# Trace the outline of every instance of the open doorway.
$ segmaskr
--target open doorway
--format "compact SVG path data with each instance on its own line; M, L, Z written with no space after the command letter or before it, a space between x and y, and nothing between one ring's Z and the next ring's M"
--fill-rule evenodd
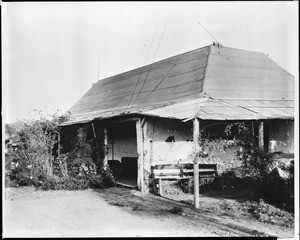
M137 187L137 170L138 172L137 163L138 157L137 148L136 125L136 121L129 121L127 122L123 122L113 123L107 126L108 134L108 151L109 149L108 158L108 163L114 174L116 178L117 184L130 187Z

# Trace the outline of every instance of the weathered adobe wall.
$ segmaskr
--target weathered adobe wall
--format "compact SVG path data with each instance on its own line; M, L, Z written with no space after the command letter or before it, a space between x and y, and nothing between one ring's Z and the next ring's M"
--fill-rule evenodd
M270 138L269 146L269 150L272 152L281 151L284 153L294 153L294 121L292 120L274 120L270 122L269 140Z
M185 123L180 122L180 121L164 119L156 119L152 121L153 125L153 142L152 151L153 149L152 165L159 164L165 164L183 162L192 162L193 141L192 124L191 122ZM166 142L167 138L174 136L175 142Z
M153 119L147 122L148 130L147 136L150 136L144 142L145 147L144 150L144 154L148 155L148 151L152 150L152 154L145 162L145 169L150 169L150 165L176 163L192 163L194 159L193 142L193 126L191 121L184 123L179 121L166 119ZM233 167L239 166L241 162L237 157L236 153L239 148L235 146L229 146L224 149L224 144L218 140L224 133L224 131L226 124L219 125L214 125L207 128L207 130L212 138L216 138L216 140L212 140L205 149L209 152L209 157L200 160L200 163L216 163L220 172ZM212 123L209 121L200 121L200 129ZM175 142L166 142L166 139L171 136L174 136ZM152 139L152 142L148 141Z
M219 173L221 173L232 168L240 166L242 162L241 161L237 156L237 151L239 150L239 146L230 146L224 147L224 143L218 140L214 140L210 142L209 142L208 146L206 146L207 150L204 150L209 154L207 158L203 158L198 162L202 163L206 163L217 164L217 168Z
M200 160L200 162L205 163L217 164L217 168L220 173L225 171L225 170L240 166L242 161L237 157L237 152L240 148L240 147L232 145L232 142L229 140L225 140L225 127L231 122L217 121L210 121L206 120L200 122L200 130L205 128L206 132L209 136L211 140L204 147L204 151L208 153L208 157ZM224 139L219 139L223 137Z

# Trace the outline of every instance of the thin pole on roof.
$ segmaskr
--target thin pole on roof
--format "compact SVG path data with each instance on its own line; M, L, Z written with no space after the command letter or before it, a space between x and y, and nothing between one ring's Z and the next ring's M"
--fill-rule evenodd
M202 27L214 40L219 44L218 40L203 26L200 22L199 20L198 23L201 27L202 25Z

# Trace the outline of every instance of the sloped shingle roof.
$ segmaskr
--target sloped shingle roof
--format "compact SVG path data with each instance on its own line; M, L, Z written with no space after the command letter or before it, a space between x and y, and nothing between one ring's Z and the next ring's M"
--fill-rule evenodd
M98 81L70 110L72 119L62 125L66 125L133 113L179 119L183 120L194 118L222 120L227 119L263 119L278 118L289 119L293 118L294 101L294 77L287 72L263 53L211 45L185 53L136 69Z

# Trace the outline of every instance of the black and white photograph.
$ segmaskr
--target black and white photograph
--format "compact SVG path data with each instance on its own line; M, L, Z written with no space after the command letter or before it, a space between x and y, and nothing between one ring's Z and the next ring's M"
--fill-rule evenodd
M276 239L299 239L299 1L171 1L133 2L127 1L13 2L5 1L1 3L2 101L2 238L12 238L158 237L272 237Z

